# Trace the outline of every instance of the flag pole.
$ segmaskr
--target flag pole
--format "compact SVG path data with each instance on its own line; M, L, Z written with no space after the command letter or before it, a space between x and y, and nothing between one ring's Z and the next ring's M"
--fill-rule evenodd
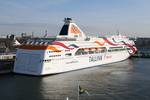
M76 100L79 100L79 82L77 82L77 83L78 88L77 86L78 90L77 93L78 91L78 99Z

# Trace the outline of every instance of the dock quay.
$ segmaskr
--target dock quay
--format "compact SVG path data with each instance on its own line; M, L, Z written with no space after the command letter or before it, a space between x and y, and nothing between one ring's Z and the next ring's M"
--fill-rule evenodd
M29 39L33 38L33 35L28 35L25 33L21 33L21 37L16 37L16 36L12 34L5 36L1 37L0 35L0 74L4 74L12 72L13 70L14 63L16 55L17 46L21 44Z
M132 56L132 57L143 58L150 58L150 44L149 46L150 42L150 38L139 37L135 39L133 39L135 42L135 44L137 48L137 52L133 55Z
M139 50L131 57L133 57L146 58L150 58L150 50L145 51Z
M10 60L16 59L15 58L16 54L0 54L0 61L2 61L7 60L5 61Z
M13 69L14 62L16 54L0 54L0 74L4 74L11 73Z

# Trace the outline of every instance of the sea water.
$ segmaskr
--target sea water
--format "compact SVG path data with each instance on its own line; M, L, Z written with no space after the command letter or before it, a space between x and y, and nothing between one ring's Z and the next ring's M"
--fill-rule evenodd
M65 73L40 77L21 75L11 74L1 75L0 78L0 100L68 100L102 100L150 100L150 59L138 58L132 58L130 59L116 63L104 65L86 69L74 71ZM79 94L79 85L82 89L87 90L89 94L85 93Z

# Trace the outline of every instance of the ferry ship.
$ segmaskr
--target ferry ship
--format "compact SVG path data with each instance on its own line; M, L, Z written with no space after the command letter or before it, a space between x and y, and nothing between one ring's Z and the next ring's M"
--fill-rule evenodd
M59 34L56 38L51 39L47 38L36 40L30 40L18 47L18 49L16 53L16 58L13 71L16 73L26 74L33 75L41 76L42 75L55 74L65 72L87 68L96 66L106 64L122 61L128 58L136 52L137 50L133 41L128 38L129 37L119 35L107 37L90 37L86 36L83 32L75 23L71 18L65 18L64 22L65 22Z

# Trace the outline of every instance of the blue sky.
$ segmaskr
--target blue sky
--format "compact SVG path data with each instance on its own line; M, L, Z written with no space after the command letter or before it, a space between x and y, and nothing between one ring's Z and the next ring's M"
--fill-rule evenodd
M75 21L82 29L85 33L93 35L110 35L115 34L119 29L119 32L125 35L132 36L139 36L150 37L150 27L149 29L150 23L150 0L0 0L0 35L4 35L10 33L14 33L18 35L22 32L26 32L30 33L33 32L37 34L35 35L43 35L45 30L47 29L49 34L55 35L59 33L60 29L63 24L62 20L66 17L72 17Z

